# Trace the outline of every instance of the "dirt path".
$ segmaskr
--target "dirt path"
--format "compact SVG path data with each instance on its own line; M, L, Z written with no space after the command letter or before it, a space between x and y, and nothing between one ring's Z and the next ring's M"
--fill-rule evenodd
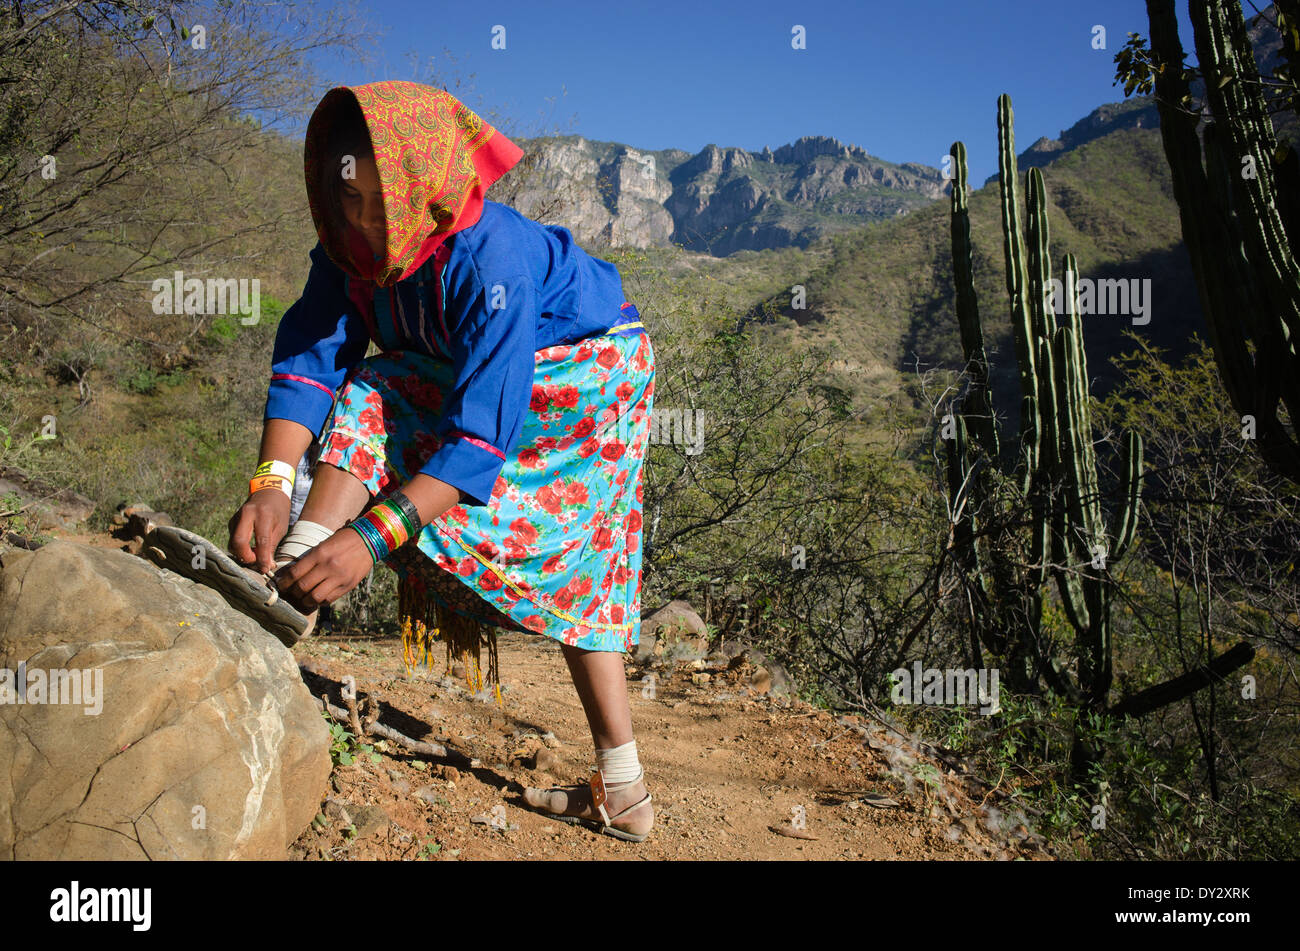
M703 661L656 664L654 691L645 688L646 670L628 663L629 692L640 757L656 810L654 829L645 843L629 843L548 818L523 804L522 788L585 782L595 758L585 718L558 645L542 637L509 632L499 637L502 704L473 693L464 682L451 679L440 655L433 671L406 672L397 639L336 635L308 637L294 649L301 663L336 684L348 675L384 705L384 719L414 738L442 743L461 759L459 768L409 755L393 744L336 767L318 820L292 844L290 857L303 860L402 859L920 859L1048 859L1047 844L997 808L980 787L874 721L832 715L789 697L773 697L753 689L749 664L710 668L708 683L695 683ZM69 540L117 549L124 543L110 535L64 535Z
M499 639L503 706L446 677L443 664L408 680L394 641L328 636L302 643L296 652L332 681L352 673L360 690L372 689L385 704L435 727L428 736L480 764L463 770L422 764L389 748L377 763L364 756L334 773L332 816L299 838L292 851L297 858L416 859L427 842L440 846L433 858L488 859L549 858L750 859L948 859L1042 857L1037 847L996 841L975 819L982 812L949 781L950 806L916 782L910 791L890 765L900 754L871 748L860 724L794 701L754 694L744 667L713 674L707 685L693 684L691 663L661 669L651 698L638 668L628 665L629 688L639 753L656 809L656 827L647 841L636 845L550 819L523 804L523 787L584 782L594 761L590 735L558 644L527 634L506 634ZM815 837L798 839L771 830L773 826ZM935 806L933 819L923 815L927 800ZM544 769L532 768L541 749ZM870 742L887 747L882 735Z

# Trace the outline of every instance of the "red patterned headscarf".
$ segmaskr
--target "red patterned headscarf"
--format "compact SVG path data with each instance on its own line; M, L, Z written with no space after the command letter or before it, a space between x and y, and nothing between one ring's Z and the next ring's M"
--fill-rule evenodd
M406 81L381 81L354 87L338 87L329 91L317 106L308 125L305 142L305 168L309 205L319 238L331 259L352 276L385 288L411 275L429 258L446 237L479 221L486 189L523 158L522 150L445 90ZM324 160L328 134L338 110L350 97L360 107L373 147L382 193L387 229L387 255L376 261L363 237L349 226L342 235L328 225L323 196L319 194L320 162Z

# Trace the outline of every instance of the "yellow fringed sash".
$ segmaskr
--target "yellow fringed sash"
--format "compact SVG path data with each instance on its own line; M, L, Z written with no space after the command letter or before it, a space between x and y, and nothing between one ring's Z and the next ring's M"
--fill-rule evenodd
M433 639L440 637L445 644L448 671L457 659L464 665L466 686L476 694L492 684L498 705L503 705L499 679L498 652L495 628L459 614L432 597L421 593L409 577L398 584L400 630L404 662L408 676L418 664L433 669ZM481 659L481 651L485 646L488 652L488 662L485 679Z

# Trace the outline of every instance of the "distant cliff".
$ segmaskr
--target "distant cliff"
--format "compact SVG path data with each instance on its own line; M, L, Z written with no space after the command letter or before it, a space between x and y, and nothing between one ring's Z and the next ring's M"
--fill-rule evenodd
M709 145L694 155L675 149L656 151L637 150L622 144L570 136L516 141L536 158L535 174L515 203L525 214L552 197L564 196L563 220L540 220L568 226L579 242L607 242L613 246L651 247L678 243L691 250L726 256L741 250L804 247L823 235L856 229L869 222L898 216L941 197L946 188L940 170L912 163L899 165L871 157L863 148L823 136L808 136L774 150L766 147L760 152Z

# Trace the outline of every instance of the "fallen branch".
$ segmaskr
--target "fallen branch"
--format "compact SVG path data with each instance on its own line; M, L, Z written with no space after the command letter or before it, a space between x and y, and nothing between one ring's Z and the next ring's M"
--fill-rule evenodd
M450 754L444 745L413 739L380 721L381 705L367 695L365 699L367 713L363 719L358 712L355 689L355 680L349 674L340 686L346 708L337 706L329 702L327 687L319 697L325 711L339 721L348 722L357 738L376 736L394 743L409 751L426 757L455 760L463 758L460 754ZM309 663L300 663L300 670L332 683Z

